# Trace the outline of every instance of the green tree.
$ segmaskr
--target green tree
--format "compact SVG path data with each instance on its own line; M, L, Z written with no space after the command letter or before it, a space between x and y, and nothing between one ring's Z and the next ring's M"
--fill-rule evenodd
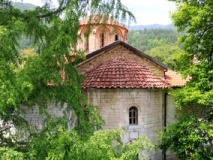
M182 62L178 60L180 56L182 56L186 52L180 48L181 47L166 44L164 45L159 45L159 46L154 48L149 51L147 51L147 54L166 64L167 66L168 64L169 69L175 70L179 70L181 68L182 64ZM158 42L160 42L159 40Z
M213 119L213 73L213 44L212 40L213 34L213 9L211 0L200 1L196 0L170 0L177 3L178 9L172 16L175 25L179 31L187 31L184 36L180 37L179 42L184 44L184 48L187 52L179 57L182 61L181 72L186 76L190 76L190 80L185 87L175 91L172 93L176 99L176 105L181 109L187 108L191 110L198 108L200 114L195 115L187 114L185 118L180 118L177 123L168 127L166 133L162 137L160 147L164 151L169 150L177 153L177 156L181 159L213 159L213 127L212 123ZM207 113L202 111L207 110Z
M109 159L118 160L129 160L129 159L133 160L140 156L143 160L149 158L145 154L141 152L141 150L146 151L154 151L154 146L149 139L145 137L138 137L134 143L124 144L121 139L121 135L124 133L122 129L118 130L104 130L95 131L93 135L86 139L82 139L82 138L75 130L69 131L63 127L59 127L54 133L47 136L45 133L40 132L32 141L30 145L31 148L30 151L25 154L22 152L18 152L11 149L7 147L0 148L0 154L1 154L0 158L4 160L13 159L23 160L24 159L45 159L50 160L54 159L56 160L73 159L80 160L84 159L91 160L97 160L102 159L111 160Z
M132 144L126 144L122 143L121 138L122 133L123 135L123 130L104 130L95 131L94 134L87 139L82 139L76 131L68 131L62 127L59 127L54 134L52 134L48 137L43 134L38 135L43 137L43 140L39 137L35 138L32 143L32 148L28 156L37 159L43 159L45 156L48 160L55 159L59 160L68 159L72 159L83 160L81 159L96 160L103 159L110 160L108 159L120 160L137 159L137 154L144 158L142 159L147 159L148 157L140 152L140 150L147 151L153 150L153 146L150 140L144 137L140 137ZM45 149L43 149L45 143Z
M143 30L134 30L129 32L128 35L128 43L146 53L147 52L156 47L161 46L165 44L172 45L177 45L175 44L178 38L178 36L182 34L183 33L179 33L174 29L145 29Z
M131 31L129 33L129 43L135 47L141 50L160 61L166 64L170 69L174 70L178 70L183 65L182 60L179 60L179 57L183 57L181 56L186 52L182 49L182 45L180 45L176 44L177 40L178 40L178 36L183 35L184 32L179 32L178 33L176 29L148 29L143 30Z
M81 80L82 76L77 70L70 57L70 52L79 52L74 50L78 40L79 20L88 14L103 14L108 15L117 20L134 20L134 16L121 4L120 0L58 0L58 7L53 8L51 2L46 0L44 6L29 10L21 10L13 7L9 0L1 0L0 3L0 96L0 118L4 125L0 127L0 159L34 159L70 159L71 154L76 157L82 149L86 149L86 146L93 149L90 156L96 156L96 153L92 154L97 148L91 147L94 138L95 144L104 139L96 139L96 134L106 133L106 137L112 134L106 131L93 132L103 124L103 121L97 112L96 108L92 106L88 106L86 100L81 91ZM37 130L22 117L24 113L21 107L23 105L28 106L31 110L36 104L39 104L39 112L46 117L45 122L45 127L41 130ZM19 44L20 40L23 35L33 40L32 47L36 48L36 56L29 51L26 56L18 51ZM110 152L118 154L126 152L126 157L130 157L138 153L138 148L131 150L131 145L125 145L126 149L121 148L122 152L111 149L114 140L116 141L119 136L112 136L105 149L104 152L109 149ZM61 107L66 103L66 108L64 112L64 117L57 117L49 114L46 110L49 101ZM72 111L77 116L78 124L72 131L68 131L68 126L69 116ZM106 143L99 142L104 147ZM107 156L106 152L106 157L114 156L110 154ZM21 63L24 67L19 67ZM63 70L64 75L60 74ZM83 104L88 107L82 107ZM141 145L137 143L133 145ZM56 150L58 154L55 154Z

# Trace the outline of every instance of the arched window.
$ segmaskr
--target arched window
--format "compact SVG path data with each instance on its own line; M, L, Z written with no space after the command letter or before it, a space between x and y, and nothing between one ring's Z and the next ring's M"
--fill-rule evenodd
M100 48L103 47L104 47L105 41L104 43L105 39L105 35L103 31L100 35Z
M119 39L119 34L116 33L115 36L115 41L118 41Z
M89 51L89 37L86 35L84 35L84 48L86 52Z
M137 125L138 123L138 111L137 107L133 106L131 108L130 106L129 113L129 124L132 125Z

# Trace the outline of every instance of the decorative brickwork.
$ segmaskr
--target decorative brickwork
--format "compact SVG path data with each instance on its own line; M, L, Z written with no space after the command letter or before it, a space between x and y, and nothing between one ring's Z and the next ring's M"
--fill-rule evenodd
M106 61L107 61L114 58L123 58L133 60L144 66L146 66L146 68L148 68L158 76L162 78L164 78L164 73L166 69L162 67L150 60L143 56L136 53L130 49L121 44L117 44L119 45L116 45L111 48L105 50L86 60L80 64L79 63L78 69L83 72L86 72L90 70L99 66Z
M89 53L101 48L114 42L118 40L120 40L126 42L127 42L127 36L128 30L124 26L120 24L116 21L106 16L100 15L96 15L94 16L86 17L86 18L80 21L81 28L79 32L79 34L81 38L78 43L77 48L77 49L85 51L85 54L89 54ZM86 34L89 42L88 47L89 48L85 47L86 41L85 36Z

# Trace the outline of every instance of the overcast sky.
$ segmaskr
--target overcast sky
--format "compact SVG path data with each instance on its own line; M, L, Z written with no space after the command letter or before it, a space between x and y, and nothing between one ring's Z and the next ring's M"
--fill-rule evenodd
M137 22L137 24L131 24L134 25L141 25L156 24L160 24L164 25L172 23L170 16L170 12L175 10L175 4L172 2L167 1L169 0L121 0L122 3L135 15ZM35 5L42 5L42 0L21 0L25 3L31 3ZM13 0L16 1L22 1L20 0Z

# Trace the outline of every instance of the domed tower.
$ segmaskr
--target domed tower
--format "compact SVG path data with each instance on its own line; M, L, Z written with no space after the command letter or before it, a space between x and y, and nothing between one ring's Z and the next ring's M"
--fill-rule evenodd
M122 41L127 42L127 37L128 29L113 19L108 17L109 16L101 15L93 15L81 20L80 23L81 28L79 32L79 34L81 38L78 43L76 49L84 51L85 51L86 56L89 53L99 49L118 40Z

